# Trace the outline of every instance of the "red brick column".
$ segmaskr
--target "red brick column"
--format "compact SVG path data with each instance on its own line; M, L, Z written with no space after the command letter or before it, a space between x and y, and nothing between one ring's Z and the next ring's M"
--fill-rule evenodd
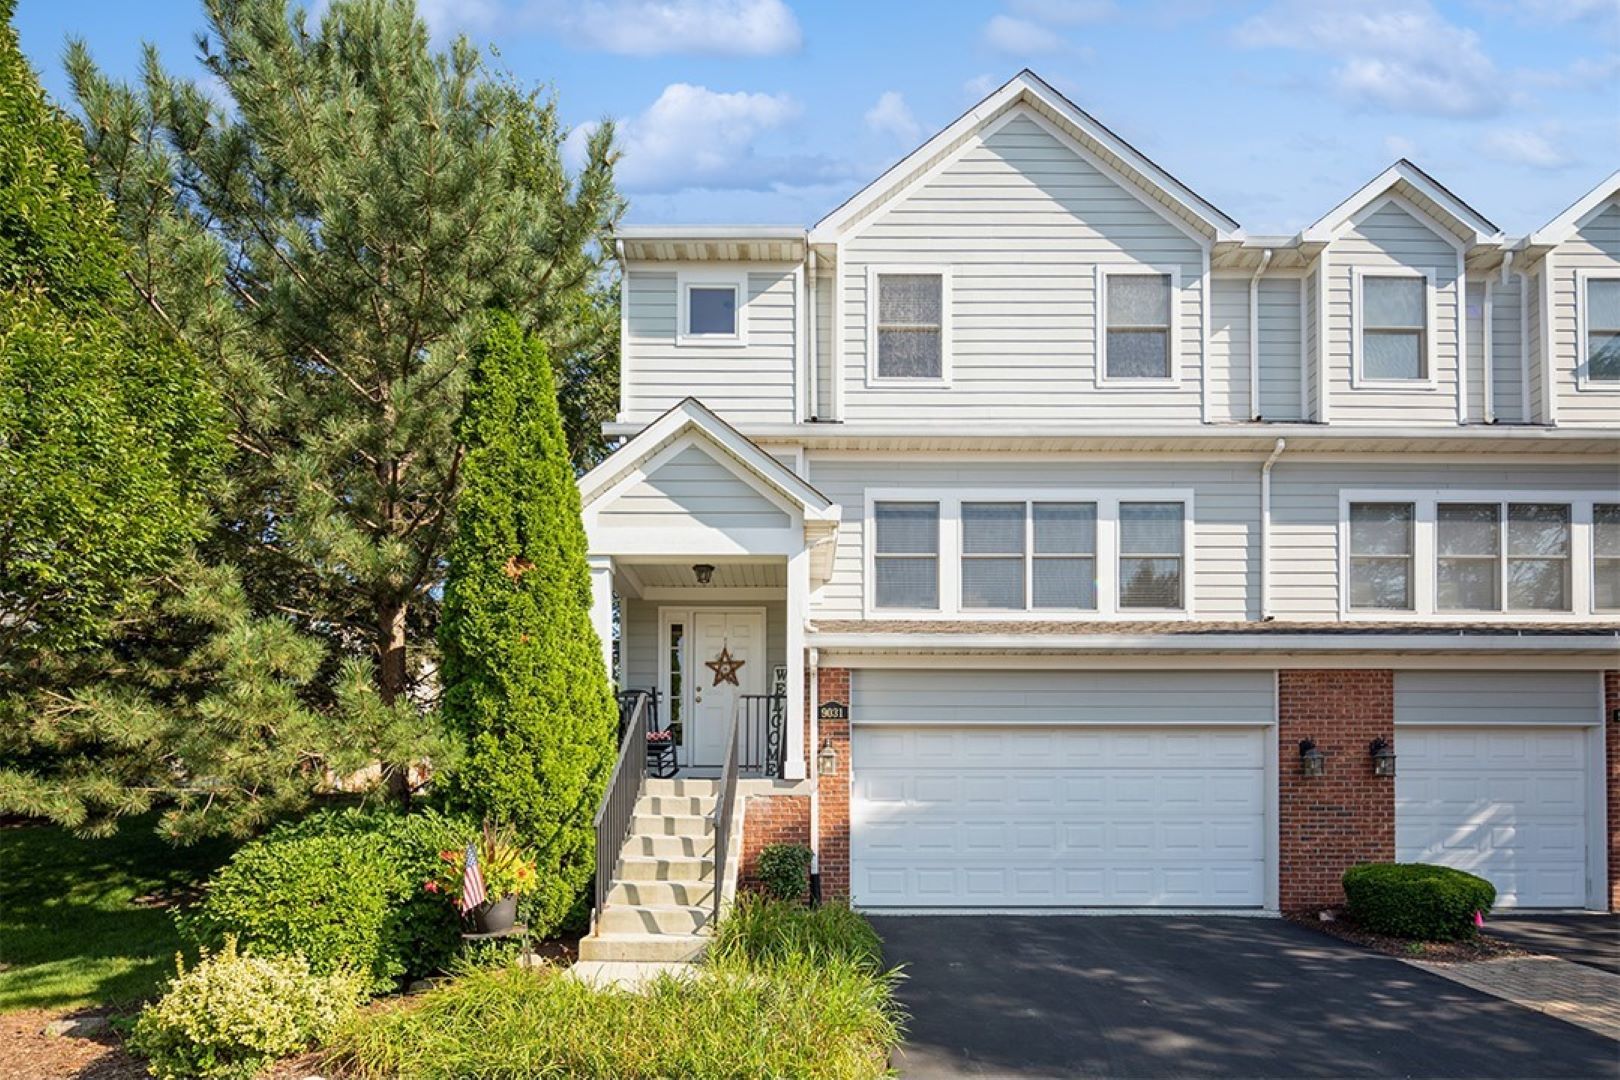
M1620 912L1620 723L1614 722L1620 707L1620 671L1608 671L1603 674L1604 686L1604 713L1602 721L1606 760L1607 848L1607 865L1609 908L1610 912Z
M1349 866L1376 861L1394 861L1394 778L1373 776L1368 744L1380 735L1394 745L1394 672L1378 670L1284 670L1279 673L1279 721L1280 907L1287 912L1342 905L1341 875ZM1299 742L1310 738L1326 756L1325 775L1307 778L1301 772Z
M838 757L836 774L818 777L819 829L819 860L823 898L848 898L850 889L850 724L848 720L819 719L819 743L810 749L812 770L823 743L830 743ZM821 667L818 679L818 700L822 703L834 701L850 704L851 672L847 669Z
M810 799L808 795L758 795L748 797L745 810L739 880L744 888L758 887L757 865L759 854L766 846L774 844L793 844L808 846L810 841Z

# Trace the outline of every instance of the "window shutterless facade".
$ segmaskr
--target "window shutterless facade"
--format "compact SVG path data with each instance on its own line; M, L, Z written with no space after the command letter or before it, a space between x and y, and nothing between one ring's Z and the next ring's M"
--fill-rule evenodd
M868 379L871 383L902 385L947 385L949 378L950 275L947 268L919 267L870 267L867 277L868 336Z
M1132 491L1147 498L1121 498L1119 493L1056 491L935 492L891 491L868 494L867 612L874 616L997 618L1092 618L1128 613L1133 618L1184 618L1190 615L1191 532L1193 513L1191 492Z
M1556 615L1591 615L1620 603L1620 504L1604 504L1587 495L1557 495L1541 492L1503 495L1456 492L1345 492L1341 508L1341 612L1350 617L1409 616L1535 618Z

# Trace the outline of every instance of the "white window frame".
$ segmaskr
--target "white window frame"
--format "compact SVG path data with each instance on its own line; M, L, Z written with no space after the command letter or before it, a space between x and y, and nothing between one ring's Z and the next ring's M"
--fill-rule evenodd
M946 573L944 567L944 554L945 510L939 500L923 495L912 497L886 497L868 499L866 521L866 560L867 604L874 610L884 612L920 612L942 610L945 604ZM936 509L936 539L934 554L904 552L878 554L877 549L876 503L927 505L932 504ZM914 608L878 607L876 603L876 567L879 559L914 560L931 557L935 563L935 584L936 608Z
M710 270L679 270L677 274L677 326L676 345L683 346L742 347L747 346L747 315L746 308L749 294L748 273L744 271ZM693 288L724 288L730 287L736 294L736 325L734 334L695 334L691 332L689 294Z
M866 267L865 287L866 355L866 385L871 388L950 388L952 375L952 269L949 265L931 264L873 264ZM940 376L936 378L879 375L878 351L879 278L885 275L937 275L941 280Z
M1589 547L1588 566L1591 579L1588 600L1594 613L1611 616L1620 611L1620 607L1614 608L1599 607L1597 603L1597 581L1596 564L1598 556L1596 548L1595 521L1595 506L1600 505L1613 505L1620 504L1620 498L1608 496L1594 498L1590 515L1592 521Z
M1620 393L1620 380L1592 380L1589 375L1588 334L1588 282L1595 280L1620 280L1620 270L1596 269L1579 269L1576 273L1576 382L1578 391L1598 393Z
M864 617L877 619L977 621L1106 621L1124 619L1139 621L1184 621L1194 618L1196 605L1195 498L1193 489L1074 489L1056 488L942 489L887 488L866 490L864 497L862 547L863 571L862 605ZM961 564L962 540L961 503L1006 502L1096 503L1096 544L1097 606L1093 609L1032 608L1029 579L1033 561L1026 556L1025 608L1021 610L966 608L962 606ZM939 607L935 609L880 608L875 605L875 504L879 502L933 502L940 506L939 569ZM1120 608L1117 597L1120 565L1118 510L1120 502L1180 502L1183 506L1182 607L1178 609ZM1026 553L1033 542L1033 530L1026 527Z
M1515 489L1341 489L1338 509L1336 567L1339 618L1346 621L1379 622L1579 622L1612 621L1614 612L1596 610L1592 525L1594 504L1614 502L1614 495L1587 491ZM1412 610L1350 608L1349 600L1349 504L1362 502L1409 503L1414 506ZM1505 571L1507 563L1507 504L1566 504L1570 509L1570 609L1565 611L1533 610L1507 610ZM1500 562L1499 599L1504 609L1491 611L1441 610L1438 604L1437 506L1441 503L1495 503L1501 506Z
M1181 268L1177 265L1121 264L1096 264L1094 289L1095 305L1094 318L1095 384L1100 389L1161 389L1178 388L1182 385L1181 342ZM1165 378L1110 377L1107 373L1107 298L1108 278L1115 276L1144 276L1149 275L1168 276L1170 289L1169 304L1168 364L1169 376Z
M1360 265L1352 267L1351 325L1352 365L1352 388L1370 390L1430 391L1439 389L1436 346L1437 313L1435 273L1431 270L1410 267ZM1426 324L1422 334L1422 354L1426 377L1418 379L1373 379L1366 376L1363 369L1364 360L1363 333L1365 320L1363 282L1368 277L1421 279L1424 283L1424 312Z

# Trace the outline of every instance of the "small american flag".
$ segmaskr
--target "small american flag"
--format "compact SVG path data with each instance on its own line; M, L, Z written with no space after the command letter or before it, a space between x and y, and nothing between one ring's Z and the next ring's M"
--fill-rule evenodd
M477 857L475 844L469 843L466 850L461 890L460 907L463 913L470 911L484 902L486 898L485 885Z

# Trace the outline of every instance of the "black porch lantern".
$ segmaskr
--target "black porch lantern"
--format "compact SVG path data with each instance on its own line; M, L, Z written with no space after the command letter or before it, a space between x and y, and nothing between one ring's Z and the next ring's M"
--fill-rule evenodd
M1392 777L1396 775L1396 753L1387 741L1381 736L1374 739L1369 745L1369 753L1372 759L1374 775L1381 777Z
M1318 777L1323 775L1325 771L1325 756L1310 739L1303 739L1299 744L1299 750L1302 774L1307 777Z
M715 567L709 564L696 564L691 568L699 585L707 585L711 583Z

